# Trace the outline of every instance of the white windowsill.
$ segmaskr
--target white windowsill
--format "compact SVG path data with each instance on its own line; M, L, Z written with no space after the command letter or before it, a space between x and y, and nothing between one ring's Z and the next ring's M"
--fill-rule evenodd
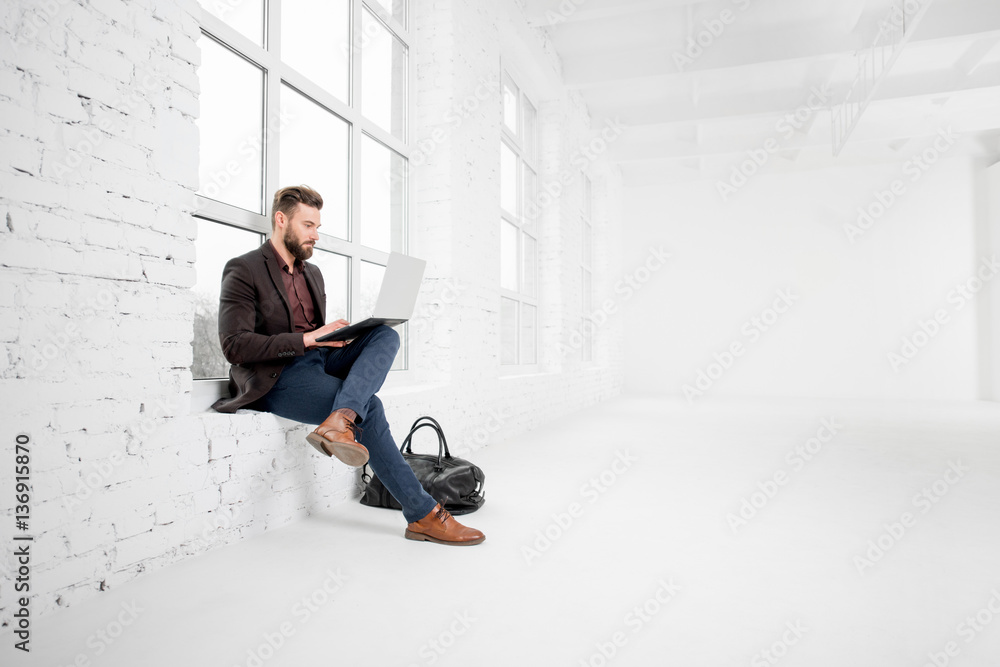
M210 380L197 380L193 381L191 405L192 413L200 413L215 412L210 408L215 401L223 397L228 397L228 380L214 379ZM448 387L447 383L438 382L439 383L406 384L395 386L385 386L378 393L379 397L388 398L403 397L408 395L431 391L441 391Z
M213 403L220 398L228 395L228 380L222 379L212 379L208 380L197 380L193 381L191 395L191 409L193 413L209 412Z
M552 377L559 374L552 371L546 371L530 369L520 369L512 370L509 372L499 374L499 381L518 380L532 378Z

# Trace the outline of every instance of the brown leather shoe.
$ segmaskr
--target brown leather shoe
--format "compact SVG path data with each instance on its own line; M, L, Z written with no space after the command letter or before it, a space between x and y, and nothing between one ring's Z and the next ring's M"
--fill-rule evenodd
M454 519L448 511L438 504L428 515L416 522L408 524L405 533L406 539L429 541L440 544L462 546L479 544L485 540L485 536L481 531L464 526Z
M343 414L335 411L306 438L309 443L319 451L327 456L334 456L347 465L354 467L361 467L369 461L369 454L367 449L355 440L355 434L360 432L360 428Z

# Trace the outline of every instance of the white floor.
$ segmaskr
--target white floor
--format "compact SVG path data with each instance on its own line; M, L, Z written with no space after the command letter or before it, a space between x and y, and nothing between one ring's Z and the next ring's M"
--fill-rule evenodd
M682 665L686 667L744 665L920 667L926 664L991 667L1000 664L1000 404L898 404L798 402L715 403L696 407L647 399L622 399L468 456L487 470L487 505L464 520L488 533L483 546L459 549L404 540L401 514L348 503L331 512L167 568L35 623L30 657L12 651L10 634L0 635L2 665L169 667L488 665ZM828 440L808 463L785 457L818 433ZM757 502L756 514L733 530L743 498ZM117 630L117 619L130 622L109 646L96 632ZM887 550L869 553L871 539ZM825 418L835 431L819 430Z

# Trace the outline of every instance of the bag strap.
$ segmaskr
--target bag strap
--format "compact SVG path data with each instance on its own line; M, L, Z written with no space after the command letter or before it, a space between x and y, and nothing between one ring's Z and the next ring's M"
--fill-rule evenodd
M436 420L430 417L424 416L415 421L400 447L401 454L412 454L412 447L411 443L414 433L420 429L426 427L433 429L437 433L438 439L437 469L442 468L442 458L448 459L452 458L442 429Z
M419 418L415 421L411 427L410 431L412 432L418 425L424 422L427 422L433 425L439 433L443 436L443 430L437 420L432 417L426 415Z

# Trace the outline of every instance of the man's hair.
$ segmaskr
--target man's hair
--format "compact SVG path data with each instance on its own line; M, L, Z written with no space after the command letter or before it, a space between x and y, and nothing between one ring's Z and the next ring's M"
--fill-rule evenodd
M320 194L306 185L283 187L275 193L271 209L272 230L276 223L276 214L279 210L286 216L291 217L299 203L321 210L323 205L323 200Z

